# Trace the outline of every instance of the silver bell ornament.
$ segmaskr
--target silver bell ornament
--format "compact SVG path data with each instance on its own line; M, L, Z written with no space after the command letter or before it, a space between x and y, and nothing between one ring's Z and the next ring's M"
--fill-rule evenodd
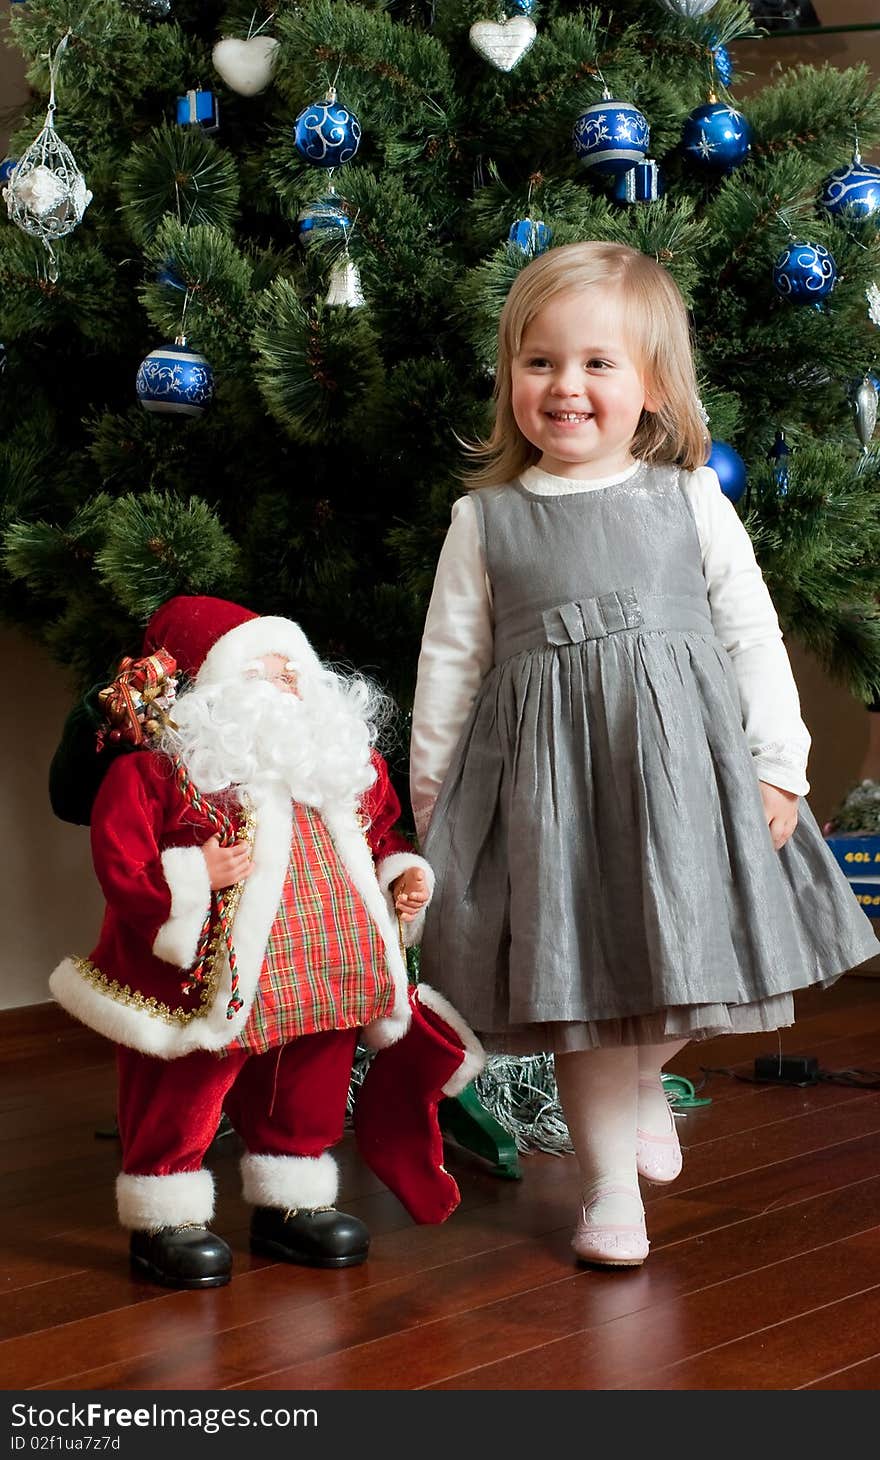
M16 164L2 193L10 220L24 232L42 241L49 257L48 276L54 282L59 277L58 263L52 247L53 242L69 234L81 221L92 196L70 150L57 134L53 125L56 108L55 82L59 58L69 39L70 31L61 40L50 63L50 95L44 127Z
M686 18L697 18L709 12L717 2L717 0L659 0L666 10Z
M878 409L878 391L870 377L866 375L854 393L853 408L856 433L864 451L867 452L875 431Z
M331 271L326 303L351 308L361 307L366 303L362 290L359 272L355 263L347 255L335 263Z

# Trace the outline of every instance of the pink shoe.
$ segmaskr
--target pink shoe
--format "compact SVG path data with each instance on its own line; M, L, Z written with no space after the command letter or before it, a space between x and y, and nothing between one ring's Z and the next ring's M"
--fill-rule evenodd
M669 1184L680 1175L682 1168L682 1155L674 1116L667 1103L671 1131L669 1135L659 1136L637 1129L637 1169L639 1174L654 1184ZM644 1079L638 1083L648 1088L656 1089L656 1081Z
M639 1200L637 1192L627 1187L612 1185L600 1189L588 1205L583 1206L571 1243L573 1249L580 1260L601 1266L632 1267L641 1265L648 1255L649 1247L643 1210L639 1224L603 1224L590 1222L589 1214L600 1199L614 1195L628 1196L634 1203Z

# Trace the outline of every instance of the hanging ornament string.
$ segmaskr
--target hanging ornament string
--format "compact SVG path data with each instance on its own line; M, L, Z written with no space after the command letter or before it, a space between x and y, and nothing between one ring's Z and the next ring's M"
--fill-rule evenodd
M201 928L194 963L182 988L183 994L190 994L204 984L210 954L212 927L216 920L226 946L231 979L231 988L226 1013L227 1019L232 1019L244 1005L240 995L237 959L232 940L232 922L225 896L227 890L212 890L210 907ZM188 775L182 763L177 760L174 764L176 783L184 798L195 811L206 817L217 832L221 846L232 846L238 839L237 831L232 821L226 814L203 797Z
M252 13L246 40L251 40L254 36L259 36L264 29L275 19L276 12L270 13L264 21L254 30L254 23L257 13L255 9Z
M53 129L56 106L56 83L59 62L73 32L69 28L56 48L54 56L47 52L43 58L49 61L50 94L44 127L19 160L3 192L10 220L23 231L42 242L48 255L48 277L53 284L59 277L58 262L52 244L69 233L80 223L92 196L70 150Z

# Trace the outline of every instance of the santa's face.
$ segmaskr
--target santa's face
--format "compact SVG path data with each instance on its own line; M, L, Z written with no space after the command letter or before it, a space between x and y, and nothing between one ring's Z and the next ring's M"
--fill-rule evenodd
M246 678L259 678L272 685L281 692L302 698L298 671L295 665L280 654L266 654L258 658L255 668L247 672Z

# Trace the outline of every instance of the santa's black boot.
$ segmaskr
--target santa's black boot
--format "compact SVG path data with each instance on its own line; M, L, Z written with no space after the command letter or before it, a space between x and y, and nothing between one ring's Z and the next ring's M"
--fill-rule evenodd
M130 1260L135 1272L165 1286L186 1289L217 1287L229 1284L232 1267L232 1253L225 1241L206 1227L213 1214L214 1200L213 1179L207 1170L142 1176L122 1172L117 1179L117 1207L122 1226L131 1229Z
M353 1266L364 1262L368 1255L370 1237L367 1227L357 1218L336 1210L334 1205L338 1187L338 1172L335 1161L328 1151L317 1157L247 1154L241 1159L244 1199L254 1207L250 1232L250 1243L252 1251L300 1265L331 1268Z
M136 1231L131 1233L130 1252L132 1266L136 1272L164 1286L188 1289L219 1287L230 1283L233 1253L224 1240L203 1226L187 1226L161 1228L155 1231Z
M279 1208L257 1207L252 1214L250 1244L253 1251L296 1264L319 1267L345 1267L363 1263L368 1255L370 1237L368 1229L359 1219L331 1208L285 1210Z

